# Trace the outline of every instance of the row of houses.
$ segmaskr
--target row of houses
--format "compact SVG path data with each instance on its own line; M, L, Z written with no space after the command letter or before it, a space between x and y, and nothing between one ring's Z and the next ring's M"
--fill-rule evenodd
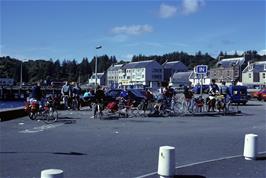
M188 68L183 63L179 61L167 62L161 65L161 64L154 60L147 61L133 62L130 63L113 65L109 67L106 73L106 77L103 76L97 77L100 80L96 82L101 85L105 84L110 87L114 87L115 88L121 85L126 86L146 86L150 87L157 88L161 86L162 82L168 82L170 78L174 73L188 71ZM89 83L94 84L95 82L95 73L90 77Z
M237 81L244 85L266 85L266 61L250 63L246 61L244 57L239 57L237 58L231 58L220 60L213 68L208 70L207 74L203 76L196 74L195 71L188 71L188 68L182 62L178 61L166 62L162 65L155 61L154 60L148 61L133 62L125 64L118 64L110 66L106 72L97 74L98 84L102 85L106 85L110 87L116 88L120 86L146 86L154 88L160 87L164 83L169 83L169 85L176 87L188 85L196 85L200 83L202 77L203 84L209 85L211 79L215 79L217 81L225 81L230 84L233 81ZM95 74L93 74L88 82L91 84L95 84Z

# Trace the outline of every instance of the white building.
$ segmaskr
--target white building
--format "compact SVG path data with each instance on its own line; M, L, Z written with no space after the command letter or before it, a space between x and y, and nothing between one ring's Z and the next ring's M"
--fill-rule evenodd
M106 85L106 73L97 73L97 84L102 86L105 85ZM95 85L96 81L95 74L94 72L91 77L89 79L89 85Z
M247 67L243 70L242 75L242 83L245 85L266 85L266 61L260 61L262 62L249 63Z
M114 64L110 66L107 70L107 86L111 87L112 88L117 88L119 84L118 80L119 76L118 77L119 73L119 68L120 70L123 65L124 64L118 64L114 65Z
M126 64L118 70L118 82L122 85L132 86L135 85L142 85L154 88L158 88L163 80L163 68L158 62L153 60L152 60L147 61L133 62Z

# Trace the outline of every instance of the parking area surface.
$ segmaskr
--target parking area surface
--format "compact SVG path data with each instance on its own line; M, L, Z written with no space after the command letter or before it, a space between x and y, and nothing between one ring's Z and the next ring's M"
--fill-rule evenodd
M242 156L245 134L254 133L259 136L259 146L258 151L262 153L266 152L266 118L266 106L265 102L250 101L248 105L240 108L243 113L232 116L214 115L174 117L150 117L126 118L99 120L91 119L92 112L85 109L81 111L60 111L60 120L52 125L47 125L40 121L32 121L26 117L0 123L1 135L0 140L1 144L0 149L0 178L12 177L17 178L40 177L41 170L52 168L62 169L66 178L106 177L133 177L144 176L157 177L153 173L157 171L159 147L167 145L175 147L176 163L176 177L187 177L191 176L206 177L265 177L266 160L264 154L260 154L260 160L246 162Z

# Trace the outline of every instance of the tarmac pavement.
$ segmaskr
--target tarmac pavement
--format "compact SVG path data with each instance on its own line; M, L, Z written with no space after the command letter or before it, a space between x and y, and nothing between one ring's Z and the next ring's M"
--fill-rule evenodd
M245 134L252 133L259 134L259 152L266 153L266 118L266 106L265 102L250 101L248 105L240 108L243 113L232 116L211 115L197 116L171 117L162 118L158 117L152 118L114 118L107 120L90 119L93 113L85 108L81 111L60 111L60 120L52 125L47 125L40 121L32 121L26 117L0 123L0 178L19 178L40 177L41 170L52 168L63 169L65 178L110 177L137 177L142 176L157 177L156 173L158 164L158 154L160 146L168 145L176 148L176 177L243 177L266 178L266 165L265 154L260 155L259 160L253 161L247 161L242 157Z

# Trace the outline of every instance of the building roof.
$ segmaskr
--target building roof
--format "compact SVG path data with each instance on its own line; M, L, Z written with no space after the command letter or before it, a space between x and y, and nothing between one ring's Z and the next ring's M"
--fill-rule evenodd
M144 68L151 64L152 63L156 62L156 63L160 64L156 61L154 60L148 60L146 61L132 62L125 64L122 68L122 69L126 69L139 68Z
M238 57L236 58L232 58L222 59L221 61L217 62L216 66L218 67L222 67L226 68L234 66L243 65L244 61L245 63L245 58L243 57Z
M120 69L124 64L114 64L116 65L112 65L106 70L111 71L116 71Z
M189 71L187 72L177 72L173 74L172 79L172 83L182 83L187 82L189 81L189 77L192 73L194 71Z
M98 79L102 77L104 74L105 73L97 73L97 77ZM93 79L95 78L95 74L94 72L90 78Z
M177 64L181 63L183 62L177 61L172 61L170 62L165 62L163 65L164 68L172 68Z
M193 71L192 71L190 76L188 77L191 79L196 79L194 78L199 79L201 78L201 74L198 74ZM204 73L203 78L208 78L210 74L210 71L207 71L207 74L205 74Z
M266 71L266 61L259 61L261 62L256 62L248 65L243 71L243 73L250 71L258 73L259 72L261 72Z

